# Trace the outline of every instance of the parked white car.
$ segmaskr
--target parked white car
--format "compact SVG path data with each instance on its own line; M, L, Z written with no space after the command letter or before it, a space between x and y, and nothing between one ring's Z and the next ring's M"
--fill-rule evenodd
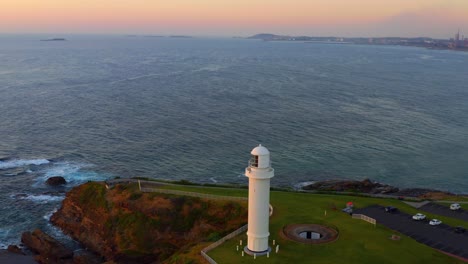
M450 206L451 211L452 210L459 210L461 208L460 204L456 203L452 204Z
M428 223L433 226L438 225L439 225L443 222L437 219L433 219Z
M424 220L426 217L424 214L418 213L412 217L414 220Z

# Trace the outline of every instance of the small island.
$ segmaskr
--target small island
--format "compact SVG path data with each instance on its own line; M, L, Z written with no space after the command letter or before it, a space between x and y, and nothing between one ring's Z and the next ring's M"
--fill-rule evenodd
M52 38L48 39L42 39L39 41L66 41L66 39L64 38Z

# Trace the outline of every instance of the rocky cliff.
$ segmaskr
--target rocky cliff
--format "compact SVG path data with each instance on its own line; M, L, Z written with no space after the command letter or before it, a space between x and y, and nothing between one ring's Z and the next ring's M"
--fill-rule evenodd
M120 185L107 189L104 183L91 182L72 189L67 195L61 207L51 218L51 222L61 228L64 232L82 243L86 248L99 254L109 261L113 261L117 263L160 263L177 253L191 247L200 242L209 240L213 241L245 224L247 220L247 204L230 201L217 201L185 196L166 195L154 193L142 193L138 191L135 185Z

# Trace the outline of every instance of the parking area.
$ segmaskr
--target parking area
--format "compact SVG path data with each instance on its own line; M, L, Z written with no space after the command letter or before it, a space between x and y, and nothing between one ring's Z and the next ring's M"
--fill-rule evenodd
M419 208L421 210L439 215L448 216L446 217L456 218L467 221L468 223L468 211L462 209L456 210L450 210L450 204L443 205L434 203L429 203Z
M376 219L378 224L381 224L391 229L395 230L412 238L419 242L434 248L460 257L468 260L468 231L463 233L455 233L454 228L443 223L437 226L433 226L429 225L429 219L419 221L413 220L411 215L398 211L391 213L387 213L383 207L378 205L377 205L355 210L354 213L358 214L362 214Z

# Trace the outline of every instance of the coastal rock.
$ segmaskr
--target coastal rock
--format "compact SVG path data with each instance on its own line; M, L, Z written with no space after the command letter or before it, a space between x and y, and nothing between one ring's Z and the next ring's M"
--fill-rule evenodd
M384 191L389 191L388 189L384 189L388 186L376 182L372 182L370 179L366 179L362 181L348 180L332 180L317 182L307 186L304 186L303 189L308 190L326 191L349 192L374 193L380 193L379 188Z
M456 194L431 189L419 188L400 189L394 186L373 182L369 179L364 179L363 181L349 180L334 180L320 181L303 187L304 190L308 190L332 192L350 192L357 193L380 194L391 195L397 197L414 197L422 199L442 199L446 197L454 196Z
M47 179L46 184L51 185L49 186L54 186L65 185L67 183L65 179L66 178L64 178L60 176L54 176Z
M49 220L89 250L95 252L104 257L106 261L112 261L116 263L159 263L171 257L182 248L186 249L196 245L211 237L220 237L242 226L247 220L247 202L210 200L194 197L182 196L153 193L141 193L135 185L117 185L107 190L105 183L89 182L74 188L68 193L59 210ZM193 263L200 263L198 259Z
M41 230L37 229L32 232L23 232L21 239L22 243L27 247L34 253L39 254L34 258L40 263L45 263L49 264L58 263L71 263L73 255L72 251L66 248L56 240Z
M8 251L12 253L24 255L23 251L16 245L9 245L7 248Z

